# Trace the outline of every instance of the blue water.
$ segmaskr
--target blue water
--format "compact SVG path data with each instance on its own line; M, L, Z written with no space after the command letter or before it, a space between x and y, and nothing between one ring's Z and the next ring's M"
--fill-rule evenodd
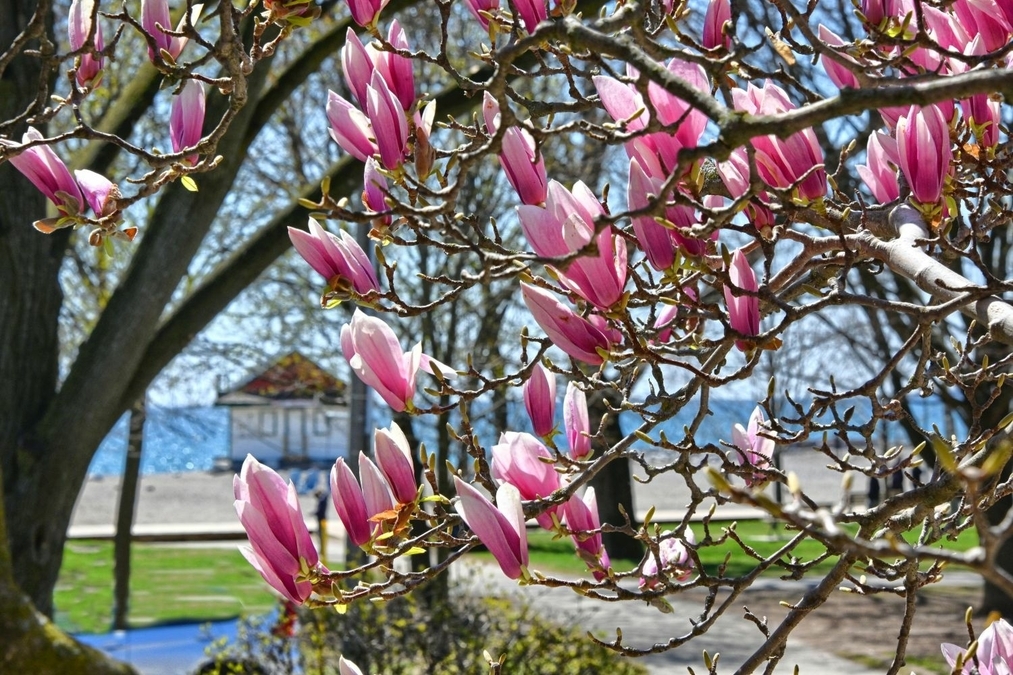
M216 457L229 457L229 414L226 408L167 408L149 407L145 430L141 469L143 474L168 473L211 470ZM746 424L756 402L741 400L715 399L710 402L712 414L705 417L696 435L697 443L701 445L730 439L732 426L736 423ZM89 468L89 475L118 475L122 473L125 460L128 420L127 414L118 422L99 448ZM921 427L930 429L934 423L946 434L945 417L954 417L954 431L960 438L966 431L966 426L937 399L917 399L912 402L912 411ZM682 439L684 426L692 423L696 406L688 406L682 413L662 425L661 429L673 443ZM490 417L472 414L472 422L478 439L487 448L496 442L500 430L493 428ZM530 430L522 404L511 405L508 415L510 428L522 431ZM380 404L373 407L372 418L376 426L389 426L388 408ZM907 439L897 424L888 425L887 444L906 443ZM622 430L627 433L639 426L639 416L624 412L620 418ZM869 406L858 404L851 420L852 424L861 424L869 418ZM420 429L418 435L431 448L435 440L435 431ZM557 426L562 430L561 399L557 404ZM638 449L646 449L645 445L638 440Z
M227 409L210 407L190 408L162 408L149 406L145 427L141 464L141 474L152 474L210 470L216 457L229 456L229 415ZM122 475L125 462L129 416L124 414L101 444L89 468L89 475Z

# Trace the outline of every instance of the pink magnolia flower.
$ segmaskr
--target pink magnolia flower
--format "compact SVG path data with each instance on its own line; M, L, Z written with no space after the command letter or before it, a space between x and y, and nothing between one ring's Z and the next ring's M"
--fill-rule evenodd
M305 577L312 569L328 572L320 563L318 555L304 521L294 486L291 482L287 483L275 472L248 455L239 474L234 477L235 507L252 546L240 549L244 556L270 585L292 602L303 603L312 593L312 584Z
M729 322L732 328L743 336L754 336L759 334L760 315L758 298L754 295L737 294L737 291L751 291L755 293L758 289L757 281L754 273L741 249L737 249L731 256L731 265L728 271L731 284L725 286L723 290L729 314ZM741 350L745 351L747 347L744 341L738 340L735 345Z
M515 5L525 28L528 33L532 33L540 22L547 19L547 11L546 0L515 0Z
M352 369L361 380L376 391L395 411L400 412L410 406L415 390L415 379L419 368L434 374L434 365L446 379L454 376L454 372L449 367L422 353L420 342L409 352L403 352L394 331L381 319L367 315L356 309L351 322L343 326L341 333L341 346L343 354Z
M537 149L534 139L527 130L519 127L511 127L504 132L501 145L500 162L510 183L514 188L523 204L534 205L543 203L546 198L547 178L543 159ZM500 123L500 111L497 101L490 93L486 91L483 104L483 115L487 131L491 135L496 134Z
M104 49L104 40L100 21L92 23L92 17L95 4L95 0L72 0L69 12L68 23L69 42L72 50L76 51L83 48L94 26L93 46L96 53ZM90 52L81 55L76 75L76 80L80 86L86 86L94 80L102 69L103 64L102 57Z
M516 208L523 230L535 252L545 257L564 257L580 251L596 236L596 253L581 256L569 263L565 270L556 270L557 275L568 288L599 309L607 310L616 304L622 296L627 274L627 254L625 242L621 237L617 237L610 226L605 227L596 235L594 220L604 214L604 210L592 191L583 183L578 181L571 192L556 181L549 181L545 208L525 205Z
M604 76L596 76L592 78L598 92L602 105L615 121L624 124L627 131L634 132L643 129L651 117L641 95L636 89L613 78ZM638 161L645 168L652 164L658 168L647 171L649 175L659 175L672 172L676 168L678 154L683 145L667 132L657 132L638 136L625 143L624 147L629 157ZM636 70L630 69L631 77L635 77Z
M748 158L744 149L740 148L731 153L727 161L718 163L717 171L730 195L736 199L743 196L749 188L751 183L751 177ZM761 192L746 207L745 212L757 230L762 230L775 224L773 214L763 201L767 198L767 192Z
M612 78L603 76L595 76L593 80L602 103L606 110L617 122L626 122L625 129L632 132L641 130L650 118L649 112L642 112L636 118L630 119L638 111L645 111L646 107L640 94L635 89ZM676 168L678 154L683 146L668 132L656 132L631 139L624 146L628 157L637 159L644 167L650 164L657 165L658 170L648 172L653 175L672 171Z
M543 437L550 435L554 427L556 395L555 373L545 367L540 363L536 363L528 380L523 383L523 396L525 407L536 435Z
M578 315L549 291L521 282L522 298L536 322L545 332L554 345L573 358L592 365L600 365L604 360L599 351L608 352L612 345L610 336L592 323Z
M48 145L37 145L9 159L10 163L41 192L63 213L69 215L75 215L84 210L84 200L78 184L64 163ZM23 136L21 144L0 138L0 144L15 148L25 144L43 139L42 134L31 126Z
M351 103L332 91L328 91L328 102L326 108L326 112L330 125L329 133L334 141L345 151L360 161L364 162L379 151L373 136L373 131L369 118Z
M663 124L680 123L674 133L658 132L638 137L627 142L625 147L629 157L637 159L645 169L651 163L659 163L665 172L670 173L677 167L678 153L684 147L695 147L708 121L700 110L690 110L688 103L652 82L647 90L652 105ZM637 131L645 127L651 116L639 92L632 86L606 76L594 76L593 80L603 106L616 122L626 122L626 130ZM673 59L668 63L667 68L691 86L709 95L710 84L705 73L700 66ZM627 74L632 79L637 78L637 71L630 66ZM649 175L659 175L660 171L648 171Z
M496 506L478 490L455 476L454 481L459 500L454 507L468 526L496 559L505 575L512 579L520 579L529 563L526 529L520 495L516 487L504 482L496 492Z
M414 104L416 98L412 59L390 52L385 51L377 54L375 61L376 67L389 87L393 91L404 110L410 110ZM410 48L405 32L398 21L394 18L388 31L387 40L395 49L408 51Z
M658 314L652 327L657 331L657 341L663 343L668 342L671 337L678 315L679 306L674 304L664 304Z
M179 152L188 147L196 145L201 140L205 113L205 89L203 83L197 80L191 79L186 82L179 95L174 97L171 108L170 123L170 135L173 152ZM187 156L184 161L192 165L197 163L199 156L195 153Z
M411 59L389 52L381 52L369 45L364 45L350 27L346 33L346 40L341 52L342 69L346 84L361 108L365 107L367 102L366 89L370 84L374 72L379 72L390 90L394 92L404 110L410 109L415 101L415 87ZM409 46L404 31L395 18L388 32L387 40L394 48L408 50Z
M924 204L937 203L941 199L945 180L952 157L952 146L949 134L949 128L940 109L934 105L924 107L912 106L898 119L895 132L897 143L899 165L916 200Z
M169 36L163 29L171 29L171 19L167 0L141 0L141 24L147 34L153 38L158 50L165 50L173 60L178 59L189 38ZM194 25L199 17L204 4L194 4L190 14L190 24ZM175 30L179 32L185 28L187 20L185 15L180 21ZM148 51L150 60L155 61L154 52L149 45Z
M364 107L366 100L366 90L375 69L376 50L371 47L365 47L350 26L346 32L346 39L341 51L342 73L347 86L353 97L360 107Z
M414 160L417 176L423 181L430 175L436 160L436 151L431 144L431 138L435 120L436 106L436 101L432 100L420 110L416 110L413 116L415 141Z
M352 18L357 24L363 27L368 27L374 24L380 12L388 4L389 0L347 0Z
M923 16L928 34L940 47L962 53L970 40L970 37L961 23L953 14L926 4L922 8Z
M313 269L327 279L329 286L334 289L349 289L360 295L378 291L380 287L373 267L368 256L352 236L343 230L336 236L324 230L315 219L309 218L308 223L308 232L290 227L288 229L290 239L297 252L308 262Z
M668 125L679 124L672 135L681 147L696 147L707 125L707 117L702 111L692 108L689 103L674 95L652 81L648 86L648 96L661 124ZM666 66L667 70L687 83L696 90L709 94L710 90L710 81L701 65L687 62L673 57Z
M97 217L104 217L113 214L117 209L117 201L121 196L118 186L110 181L105 177L95 172L88 170L75 170L74 174L77 182L85 199L92 209Z
M353 662L346 660L343 656L339 658L338 667L338 671L339 675L363 675L362 670Z
M388 483L397 502L402 504L414 502L417 493L412 452L407 438L402 430L394 421L388 429L375 429L374 434L374 453L378 467Z
M880 132L874 132L868 139L866 165L856 165L856 170L879 204L889 203L899 198L899 187L896 168L899 164L897 144L894 138Z
M996 146L999 140L1001 117L1001 107L999 101L992 99L988 93L980 93L960 101L964 119L983 147L992 148ZM961 48L966 55L984 55L986 50L981 36L977 36ZM950 58L948 62L949 69L952 74L959 74L967 72L970 68L968 64L955 58ZM953 102L948 101L941 103L937 103L948 123L952 121L952 114L947 117Z
M377 515L388 512L397 506L390 487L382 472L372 460L360 450L359 457L359 473L361 486L368 520Z
M823 54L820 60L831 81L839 88L859 88L859 83L854 73L844 66ZM831 47L838 48L844 47L847 43L839 36L822 24L818 28L819 39ZM845 57L849 61L854 61L849 57ZM840 49L835 50L840 53Z
M732 430L733 442L737 450L731 457L732 462L744 467L758 469L764 469L768 467L773 456L773 451L776 443L774 439L760 434L768 428L761 408L757 405L750 417L747 428L743 428L741 424L736 423ZM755 472L745 478L747 486L751 487L766 482L767 478L763 473Z
M500 5L499 0L467 0L466 4L468 8L484 30L489 30L489 18L483 13L494 13L499 9Z
M519 492L521 499L533 500L547 497L560 488L560 478L552 463L553 455L538 439L528 433L503 432L498 443L492 447L492 464L491 471L493 478L502 483L513 485ZM557 511L557 507L552 507L535 518L540 526L548 530L553 528L552 514Z
M572 539L579 553L591 569L596 580L600 581L607 576L602 570L609 570L610 560L603 543L600 531L601 525L594 488L589 486L582 497L573 494L568 501L562 505L563 519L566 526L571 532Z
M957 18L972 39L976 36L980 36L984 44L986 53L1005 47L1008 43L1011 35L1011 28L1004 15L994 0L956 0L952 6Z
M1001 11L1008 24L1013 26L1013 0L995 0L995 3Z
M884 19L896 16L901 4L895 0L861 0L861 11L870 25L874 26L878 26L882 23Z
M389 210L386 200L388 185L386 178L378 171L376 161L371 157L365 161L362 199L363 205L372 212L383 213ZM390 213L386 213L378 218L388 225L393 221Z
M653 267L660 271L667 270L675 261L676 244L668 229L659 223L652 215L642 215L632 217L633 229L640 247ZM650 204L651 199L659 196L659 183L647 175L636 159L631 159L629 166L627 200L630 210L646 209Z
M386 169L393 171L400 166L408 152L408 126L405 111L400 102L388 86L380 72L374 71L370 84L366 90L366 112L373 130L381 162Z
M705 49L713 49L720 47L731 49L732 43L730 35L724 35L724 26L732 21L730 0L710 0L705 16L701 44Z
M689 548L695 544L695 536L691 528L687 526L682 539L667 535L672 535L672 531L667 531L662 534L664 538L659 542L657 555L649 551L646 558L642 564L641 571L642 575L639 584L640 589L652 589L662 582L661 573L677 581L683 581L689 578L694 570L695 564L689 552Z
M761 178L769 184L777 188L787 188L797 184L798 195L804 200L815 200L826 195L826 174L823 168L823 153L814 131L810 127L783 140L773 135L754 138L751 142L756 151L756 162ZM785 91L770 81L766 81L761 89L749 82L746 90L736 89L732 91L733 100L737 109L753 115L776 115L796 108Z
M362 490L352 471L346 464L344 458L339 458L331 469L330 476L330 486L332 498L336 511L350 540L357 546L361 547L369 541L372 535L372 526L368 521L369 515L367 511Z
M661 271L668 269L674 263L676 248L680 249L689 255L698 256L706 252L707 242L703 240L681 234L680 229L691 227L699 221L696 212L692 207L682 205L672 205L664 208L664 218L667 222L663 224L654 217L649 215L636 216L632 219L634 232L641 247L652 266ZM648 208L651 199L659 195L664 181L664 177L648 175L637 159L630 159L627 199L630 210ZM712 238L717 239L716 231Z
M166 51L172 54L172 48L173 38L158 27L167 28L171 27L171 21L168 4L168 0L141 0L141 24L144 29L154 40L158 48ZM149 58L154 61L154 53L149 46ZM172 56L177 57L178 53Z
M615 122L626 122L626 129L630 131L638 131L644 128L649 120L649 115L645 113L635 116L638 112L646 109L641 95L636 89L614 78L606 76L594 76L592 79L602 104L605 109Z
M999 125L1002 119L1000 102L991 98L988 94L978 94L961 102L965 117L972 126L981 145L988 148L995 148L999 141Z
M990 624L978 637L978 645L973 659L965 655L965 663L961 671L962 675L971 675L974 671L981 675L1010 675L1013 671L1013 626L1003 619L998 619ZM944 657L951 668L955 667L958 656L965 653L965 649L955 644L945 643L940 646ZM975 671L975 658L977 662L977 670Z
M571 382L567 386L563 409L564 425L571 455L575 459L581 459L589 455L592 451L590 433L591 432L585 393Z
M586 244L594 233L594 218L604 212L594 195L579 181L575 186L576 197L557 181L553 180L548 183L545 207L526 205L515 207L526 238L536 254L545 257L562 257L570 255L575 249L570 246L582 241Z

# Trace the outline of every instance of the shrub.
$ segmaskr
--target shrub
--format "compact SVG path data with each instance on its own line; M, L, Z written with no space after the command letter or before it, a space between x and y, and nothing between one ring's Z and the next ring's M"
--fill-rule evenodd
M514 675L589 675L608 672L612 675L642 675L647 670L586 639L580 628L559 625L542 618L526 605L502 598L487 598L457 591L446 601L431 607L412 594L385 602L360 602L349 606L344 614L300 609L298 626L292 637L280 635L273 620L253 619L242 626L236 644L214 646L214 663L221 666L200 671L209 675L249 673L289 673L294 668L309 675L336 673L340 654L358 665L365 674L414 675L424 674L460 675L490 672L490 658L502 662L502 672ZM259 670L249 670L254 663Z

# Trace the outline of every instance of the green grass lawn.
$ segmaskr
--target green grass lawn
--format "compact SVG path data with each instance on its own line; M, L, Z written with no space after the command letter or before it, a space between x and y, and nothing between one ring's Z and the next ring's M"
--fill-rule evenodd
M266 584L235 548L198 548L151 544L134 544L132 556L131 592L128 619L132 628L180 620L208 621L266 612L276 606L276 600ZM68 542L55 594L56 622L61 628L73 632L104 632L110 629L113 606L113 549L111 541L78 541ZM580 577L588 574L585 565L575 554L569 537L555 539L545 530L529 530L529 545L532 570ZM716 573L718 566L729 556L726 574L738 576L754 569L757 563L730 539L719 546L700 548L697 553L708 572ZM740 521L735 528L743 541L761 555L768 555L779 549L793 535L782 528L774 529L766 521ZM824 547L815 540L805 540L793 552L802 560L812 560L824 553ZM946 546L958 550L966 550L977 543L974 532L964 532L956 542L945 542ZM640 561L613 561L617 571L631 571ZM717 538L729 522L711 523L711 535ZM479 552L472 554L492 562L491 554ZM826 570L832 563L832 559L821 564L815 571ZM699 541L703 535L702 526L693 525Z
M586 566L574 553L573 545L569 537L554 539L552 534L544 530L529 529L528 533L531 568L536 571L548 572L580 576L588 574ZM783 526L774 527L768 522L760 520L744 520L737 523L735 529L741 539L759 555L766 556L775 552L791 539L795 532L785 530ZM751 557L736 543L730 539L718 546L700 547L697 553L706 570L712 574L716 573L720 564L728 557L725 575L736 576L748 573L756 567L757 561ZM803 561L814 560L825 553L825 547L815 540L806 539L793 549L792 555ZM964 531L956 542L945 541L938 545L954 550L963 551L977 545L977 535L972 531ZM723 527L728 527L732 523L713 521L710 525L711 536L716 539L721 535ZM613 568L619 571L628 571L638 565L638 561L614 561ZM830 558L814 568L816 572L828 570L837 558ZM703 529L700 524L693 525L698 542L703 536ZM485 551L474 554L492 562L492 556ZM784 574L783 568L774 568L766 572L777 575Z
M132 628L160 623L184 620L207 621L231 618L244 614L264 613L275 607L276 602L266 583L235 548L193 548L151 544L135 544L132 549L131 589L128 620ZM67 543L55 594L55 621L62 629L73 632L104 632L110 630L113 607L113 547L111 542L79 540Z

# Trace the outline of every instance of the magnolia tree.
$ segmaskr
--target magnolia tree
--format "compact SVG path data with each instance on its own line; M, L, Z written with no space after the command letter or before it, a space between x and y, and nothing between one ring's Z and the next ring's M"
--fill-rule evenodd
M1013 527L992 508L1009 495L1009 399L1003 387L1013 335L1004 258L993 253L1005 236L1011 197L1002 96L1012 85L1013 1L989 0L863 2L846 16L821 17L816 3L630 2L619 4L478 1L432 3L436 35L414 36L383 1L354 0L341 58L346 95L329 91L325 111L332 141L363 165L360 206L323 184L320 199L305 200L310 226L290 231L292 244L322 278L322 306L357 303L339 344L350 368L396 415L435 416L454 411L452 435L472 461L454 464L452 485L436 478L443 470L392 421L352 468L340 459L331 472L332 499L350 542L369 556L355 569L328 570L305 529L292 486L250 457L235 481L236 507L252 544L246 555L270 585L292 602L328 607L403 594L443 573L481 542L506 576L522 584L564 586L593 599L648 602L665 612L668 597L702 587L708 595L690 629L658 647L619 637L608 645L626 656L681 647L711 627L764 570L800 579L818 563L791 556L807 538L823 544L833 565L775 627L756 620L762 643L738 671L772 670L792 629L842 585L870 595L889 585L909 599L891 672L901 671L919 589L940 580L944 564L963 565L1013 597L1013 578L996 560ZM0 74L14 59L38 59L37 93L0 123L0 153L53 203L50 216L24 219L47 237L78 229L94 247L129 247L137 232L126 209L177 182L193 191L220 162L219 144L246 104L248 84L283 43L313 29L320 8L308 2L172 7L156 0L119 8L74 0L60 39L46 36L47 4L0 53ZM866 315L902 326L875 361L853 347L868 371L851 381L818 372L801 392L780 391L774 378L750 417L727 421L726 443L697 439L711 400L755 383L763 362L831 359L824 345L788 354L791 337L826 322L859 324ZM475 362L439 363L397 330L394 316L433 316L457 297L492 283L511 283L531 315L510 346L519 365L506 371ZM169 90L165 148L145 148L88 125L79 110L100 95L126 32L140 35ZM592 478L628 461L686 486L683 520L671 526L601 521ZM771 461L775 447L811 441L831 472L879 479L900 471L914 486L866 510L845 502L833 507ZM760 557L731 531L708 525L714 508L730 501L758 507L797 532L775 554ZM528 564L527 521L572 540L589 573L584 579L551 578ZM547 152L579 143L606 147L612 185L556 182L544 169ZM948 645L942 651L955 672L1009 672L1011 629L997 622L968 647ZM462 210L458 198L469 175L495 161L515 193L515 204L489 221ZM491 394L517 388L531 422L485 444L469 420ZM134 160L121 176L68 170L61 158L76 138L111 142ZM910 398L935 391L968 406L966 431L947 437L910 416ZM700 551L730 542L756 558L755 570L741 577L700 566ZM419 279L401 261L413 246L459 261L457 273ZM641 562L610 561L602 533L637 539L646 551ZM474 115L450 117L439 105L447 85L472 97ZM881 428L902 421L913 441L884 449L876 440ZM604 432L620 413L638 419L635 431L612 443ZM963 554L938 543L974 529L981 545ZM405 572L396 559L441 549L426 569ZM419 282L437 289L425 305L412 304L400 289ZM452 48L460 30L484 31L487 40L469 51ZM789 498L778 503L764 489L781 482ZM588 404L605 400L607 413L591 418ZM676 434L666 421L690 419ZM367 243L352 235L371 227ZM914 471L929 456L933 470Z

